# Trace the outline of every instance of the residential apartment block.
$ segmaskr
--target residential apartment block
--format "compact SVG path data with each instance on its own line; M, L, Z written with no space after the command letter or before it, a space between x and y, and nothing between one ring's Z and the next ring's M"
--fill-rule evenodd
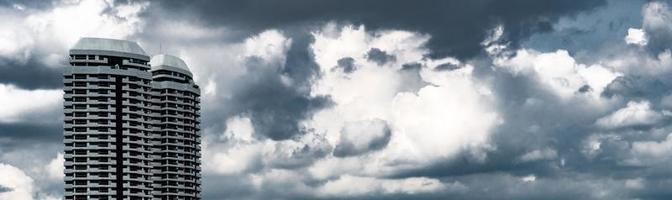
M65 199L200 199L200 88L194 83L192 74L182 59L169 55L158 55L150 58L138 44L130 41L96 38L81 38L70 51L70 66L64 69L64 115L65 171Z

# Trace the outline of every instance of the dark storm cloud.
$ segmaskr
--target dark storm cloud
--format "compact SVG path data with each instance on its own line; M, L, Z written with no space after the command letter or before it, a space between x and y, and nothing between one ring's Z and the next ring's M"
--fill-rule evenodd
M62 76L61 78L62 71L61 66L47 66L36 58L36 56L32 56L24 62L13 59L0 57L0 83L5 84L11 84L24 89L56 89L62 87Z
M282 81L280 75L276 72L271 67L259 65L258 61L253 58L247 62L248 70L248 75L241 77L241 88L234 94L232 103L240 113L244 113L249 115L254 126L255 132L276 140L288 139L303 132L298 126L299 121L309 116L315 111L330 104L330 100L326 97L311 98L305 92L291 86L286 85Z
M672 45L672 26L667 24L672 17L671 10L669 6L670 1L651 1L653 2L644 6L644 12L643 29L646 33L648 41L647 45L645 46L651 53L655 55L666 50L669 50Z
M350 57L344 57L346 58L342 58L337 61L338 66L336 67L341 68L342 68L343 72L348 73L352 73L356 68L354 59Z
M446 64L441 64L435 67L434 70L439 71L448 71L455 70L461 68L461 66L450 63L444 63Z
M20 0L0 0L0 7L7 7L20 6L25 8L38 9L45 9L50 7L53 5L52 0L32 0L28 1Z
M580 87L578 91L578 92L583 93L591 92L592 90L592 88L588 85L583 85L585 86Z
M333 153L334 157L345 157L359 155L372 151L383 149L389 143L392 133L387 123L386 122L383 128L382 126L382 130L376 130L382 132L383 134L373 138L363 147L357 147L354 143L358 141L354 141L350 138L341 138L341 141L335 147ZM376 134L374 133L364 133L367 134ZM341 133L344 134L349 134L347 133Z
M163 1L159 3L167 12L196 17L213 25L225 25L255 33L265 29L319 23L332 20L363 24L372 29L405 29L430 34L433 38L427 43L432 50L432 56L443 56L472 57L481 51L480 43L486 36L486 31L501 23L507 28L507 36L512 45L532 34L552 30L551 25L560 17L586 11L605 4L605 0L550 0L546 1L526 0L499 1L495 0L451 1L407 1L401 0L383 1L359 1L355 0L335 1L317 0L269 1L254 0L250 1Z
M657 77L653 76L629 75L618 77L607 86L602 94L603 96L607 97L620 96L630 98L639 98L650 99L656 101L663 95L668 93L670 86L666 83L662 81Z
M0 193L7 192L11 192L12 190L12 189L2 185L0 185Z
M32 121L34 122L28 122L0 123L0 163L7 163L16 166L26 166L25 163L29 163L33 160L1 160L5 154L23 154L27 157L34 159L40 159L40 161L49 161L56 152L61 152L63 137L62 129L62 124L58 123L43 123ZM25 155L26 151L37 153L40 155Z
M309 117L315 112L332 104L331 100L326 96L310 97L310 81L319 75L317 65L313 60L308 46L313 40L307 32L299 33L291 33L287 33L292 37L292 43L287 53L286 62L271 66L257 57L248 57L245 64L248 73L236 78L231 97L219 97L218 104L210 105L210 109L205 111L206 122L212 125L219 124L223 120L233 116L242 114L249 116L257 134L276 140L285 140L307 132L298 126L300 121ZM290 85L282 80L283 76L288 77L291 81ZM224 127L216 127L218 133Z
M18 122L10 123L0 122L0 139L25 140L32 141L36 141L57 142L62 140L62 125L59 123L52 123L44 124L32 122Z
M252 71L248 75L253 77L244 77L245 79L250 78L256 81L240 89L240 95L236 97L241 106L248 109L243 112L249 112L256 131L273 139L277 140L288 139L295 135L305 133L298 126L298 122L312 115L315 111L331 105L331 100L327 97L310 97L308 88L311 79L318 75L317 71L318 67L312 58L312 52L310 52L308 46L314 40L303 33L293 34L293 41L287 54L286 60L283 66L279 66L280 71L274 71L269 68L262 69L261 66L256 66L250 62L247 69ZM289 86L282 83L280 75L286 75L294 80L294 85Z
M382 65L388 62L395 61L396 59L397 58L393 55L390 55L383 51L377 48L371 48L367 53L367 59L370 61L376 62L378 65Z
M594 53L606 49L615 50L615 47L623 45L623 39L629 28L641 26L641 8L648 0L606 0L607 6L602 6L588 12L584 12L576 17L567 19L561 24L554 24L553 31L534 35L522 42L522 46L540 51L554 51L559 48L574 52L578 60L588 60L592 61L601 58Z
M203 183L207 183L202 186L204 192L201 196L205 199L241 199L241 197L248 196L254 194L253 185L243 177L237 175L229 176L218 175L212 174L203 177Z
M424 81L420 75L420 71L423 65L419 63L405 63L407 64L402 64L402 66L399 70L403 80L404 84L400 86L400 91L407 92L416 92L429 83Z
M422 66L422 64L418 63L405 63L407 64L403 64L401 70L414 71L420 70Z

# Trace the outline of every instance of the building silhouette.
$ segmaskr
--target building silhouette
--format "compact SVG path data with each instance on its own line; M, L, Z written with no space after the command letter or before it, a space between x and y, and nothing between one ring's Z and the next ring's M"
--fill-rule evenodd
M138 44L130 41L96 38L81 38L70 51L70 67L64 68L64 95L65 199L200 199L200 98L200 89L194 82L187 66L180 58L168 55L158 55L150 58Z

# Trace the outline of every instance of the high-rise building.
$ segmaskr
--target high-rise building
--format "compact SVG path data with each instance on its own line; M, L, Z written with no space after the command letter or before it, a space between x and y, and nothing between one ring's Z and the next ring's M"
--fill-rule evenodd
M152 86L154 93L156 116L156 130L154 140L154 160L153 164L154 182L154 197L161 199L199 199L200 191L200 124L199 120L200 100L200 91L198 86L193 82L192 75L187 66L182 60L174 56L166 55L155 55L150 62L152 67L151 71L153 76Z
M64 114L65 172L65 199L200 199L200 166L199 87L192 81L192 76L184 62L177 57L165 55L156 56L152 61L155 66L149 66L150 58L138 44L130 41L95 38L81 38L70 51L70 65L64 71Z

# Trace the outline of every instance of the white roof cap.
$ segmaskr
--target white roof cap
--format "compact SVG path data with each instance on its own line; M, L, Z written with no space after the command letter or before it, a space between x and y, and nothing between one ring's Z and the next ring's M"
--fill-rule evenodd
M185 73L191 76L192 75L187 65L183 60L178 57L171 55L164 54L160 54L152 57L150 61L150 65L152 66L152 70L163 69L171 69L171 68L175 71ZM174 68L176 68L179 70L174 70Z
M128 56L137 57L145 59L148 59L149 57L145 52L136 42L124 40L102 38L98 38L84 37L79 40L70 50L71 54L75 53L88 54L101 54L105 55L109 54L113 56Z

